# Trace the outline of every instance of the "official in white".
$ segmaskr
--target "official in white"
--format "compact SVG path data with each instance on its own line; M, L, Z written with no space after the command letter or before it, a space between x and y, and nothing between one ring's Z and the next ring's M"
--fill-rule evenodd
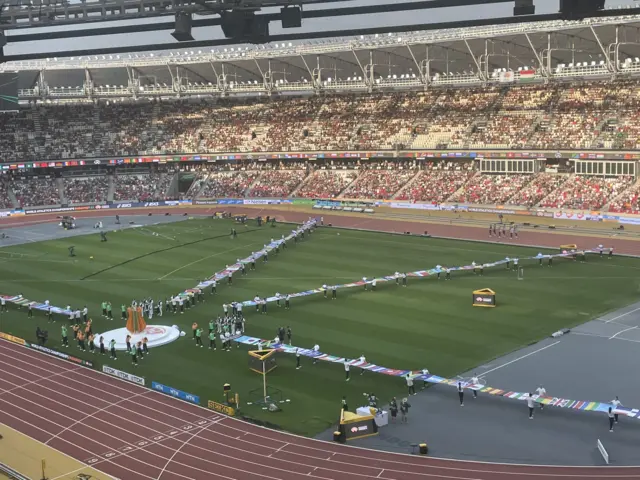
M533 421L535 402L533 398L533 394L529 392L527 399L526 399L529 412L529 419Z
M478 385L479 381L479 379L475 373L474 372L474 376L471 379L471 381L473 385L472 387L473 397L475 400L477 397L477 389L476 385Z
M616 396L615 399L610 402L613 407L614 410L618 408L618 407L622 405L620 401L618 396ZM614 413L614 417L615 423L618 423L618 414L616 413Z
M350 381L350 366L347 360L344 363L346 380L347 382Z

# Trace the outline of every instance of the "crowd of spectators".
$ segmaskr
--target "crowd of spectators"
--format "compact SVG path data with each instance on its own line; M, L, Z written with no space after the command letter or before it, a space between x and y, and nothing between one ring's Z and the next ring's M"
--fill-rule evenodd
M404 165L393 162L382 162L382 163L369 165L360 173L356 179L341 195L343 197L357 199L391 199L408 182L418 173L417 165L409 164Z
M532 180L533 174L513 174L509 175L487 174L477 174L471 178L468 182L449 199L450 202L461 203L488 204L504 204Z
M540 173L534 175L529 183L527 184L512 197L508 200L507 204L512 205L531 207L536 205L554 191L560 189L571 177L567 175L561 175L550 173Z
M139 202L155 200L155 193L158 186L159 176L155 174L129 174L127 175L116 175L114 178L115 185L114 194L114 201L134 201Z
M11 183L11 187L20 207L24 207L56 205L60 204L60 194L56 178L20 177L15 177Z
M100 176L86 177L70 177L64 178L64 197L67 203L71 204L88 203L99 203L107 200L109 185L109 178L105 175Z
M306 198L329 199L336 197L357 178L357 173L353 170L320 169L313 172L295 194L296 197Z
M287 197L300 185L307 175L307 170L268 170L261 173L259 177L249 191L249 197Z
M204 181L204 185L200 191L198 198L240 198L244 197L247 190L259 176L260 171L217 171L209 174Z
M640 214L640 184L637 183L626 190L609 204L609 211L617 213L627 213Z
M540 206L550 208L586 210L596 210L600 209L623 192L633 184L634 179L628 176L608 178L578 175L571 175L569 179L559 188L553 191L545 198L541 201Z
M395 198L399 200L408 200L416 202L430 202L434 204L439 204L444 202L463 186L475 173L472 168L472 163L456 164L451 162L437 164L429 163L424 171L422 171L416 179Z

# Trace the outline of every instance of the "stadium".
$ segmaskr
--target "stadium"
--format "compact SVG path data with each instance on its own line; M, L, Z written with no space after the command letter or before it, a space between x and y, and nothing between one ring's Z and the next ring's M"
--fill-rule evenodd
M640 390L633 374L640 336L640 242L640 185L638 181L640 80L639 15L607 9L593 18L532 21L239 46L41 58L11 58L0 64L0 408L0 477L27 479L341 479L350 476L367 479L639 478Z

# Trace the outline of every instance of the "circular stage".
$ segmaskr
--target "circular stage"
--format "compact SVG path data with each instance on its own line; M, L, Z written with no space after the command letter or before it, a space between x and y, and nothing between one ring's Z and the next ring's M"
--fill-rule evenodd
M174 341L180 337L180 329L176 326L147 325L144 332L132 335L131 343L134 344L146 337L148 341L147 344L149 348L165 345ZM126 350L126 338L130 333L125 327L101 333L95 333L95 342L98 346L100 337L104 337L105 348L109 348L109 344L112 338L116 341L115 346L116 350Z

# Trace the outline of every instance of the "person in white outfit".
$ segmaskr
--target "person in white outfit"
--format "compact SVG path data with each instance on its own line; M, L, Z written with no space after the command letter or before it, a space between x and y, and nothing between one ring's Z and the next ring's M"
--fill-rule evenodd
M533 398L533 394L529 392L527 399L526 399L529 412L529 419L531 420L533 419L535 402Z
M547 396L547 394L546 389L542 386L544 385L540 385L536 390L536 394L537 393L539 397L543 397ZM540 402L540 409L543 410L544 408L544 404Z

